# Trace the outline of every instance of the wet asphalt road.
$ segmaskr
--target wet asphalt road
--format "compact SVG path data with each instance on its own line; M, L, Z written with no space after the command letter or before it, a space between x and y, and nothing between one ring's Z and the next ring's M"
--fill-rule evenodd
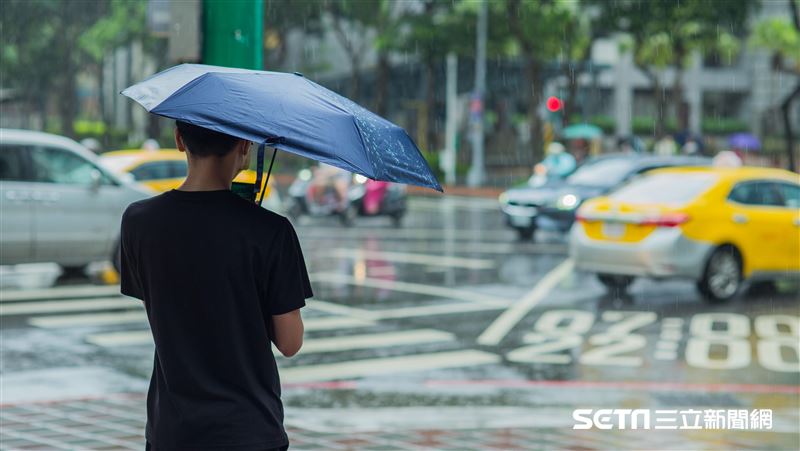
M505 225L494 201L456 198L414 198L402 228L393 228L388 218L362 218L351 228L342 228L334 218L302 218L295 220L316 294L303 312L307 327L305 348L292 360L279 357L288 422L294 421L291 408L349 407L352 415L301 419L346 429L385 421L414 423L435 421L443 427L485 422L572 427L572 408L663 408L774 409L774 431L762 436L763 443L793 446L798 440L798 408L800 404L800 364L798 358L800 303L796 290L761 294L747 293L727 304L711 305L701 301L690 282L637 280L624 300L609 297L591 275L572 272L563 237L542 233L535 243L520 243ZM49 290L4 290L0 303L3 403L145 390L152 369L153 345L139 301L118 298L113 288L73 280ZM429 414L381 419L371 408L409 407ZM15 276L6 270L6 283Z

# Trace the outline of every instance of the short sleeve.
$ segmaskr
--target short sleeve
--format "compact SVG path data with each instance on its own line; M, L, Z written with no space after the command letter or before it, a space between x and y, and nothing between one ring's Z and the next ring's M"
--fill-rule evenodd
M131 246L130 225L126 220L126 215L123 215L119 245L120 247L120 290L122 294L144 300L143 290L141 284L141 280L136 270L137 266L135 262Z
M299 241L294 228L288 220L284 219L282 230L275 239L276 244L272 249L270 269L265 288L267 309L271 315L279 315L293 311L305 306L305 299L312 297L313 295L308 274Z

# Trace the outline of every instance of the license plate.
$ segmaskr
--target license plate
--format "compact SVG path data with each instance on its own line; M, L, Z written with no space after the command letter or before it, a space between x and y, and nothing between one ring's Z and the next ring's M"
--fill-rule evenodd
M625 231L625 224L618 222L604 222L602 225L602 232L604 236L611 238L619 238L623 236Z
M528 227L530 226L532 222L532 218L531 217L523 216L511 216L511 223L513 226L520 227Z

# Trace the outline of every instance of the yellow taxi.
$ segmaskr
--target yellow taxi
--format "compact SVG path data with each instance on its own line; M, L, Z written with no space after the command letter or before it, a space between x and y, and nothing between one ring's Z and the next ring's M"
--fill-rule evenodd
M606 196L587 201L576 213L577 222L570 232L570 254L577 269L597 274L599 280L612 291L624 291L637 276L656 278L684 278L696 281L698 290L710 301L725 301L735 296L744 281L773 280L787 275L796 277L800 272L800 175L779 169L748 167L734 168L673 168L653 171Z
M185 154L176 149L165 149L161 150L122 150L106 152L100 155L101 164L114 172L123 174L128 173L137 182L157 192L164 192L179 187L186 177L188 168ZM252 170L246 170L239 173L234 182L255 184L256 172ZM271 180L265 192L265 202L269 200L272 186Z

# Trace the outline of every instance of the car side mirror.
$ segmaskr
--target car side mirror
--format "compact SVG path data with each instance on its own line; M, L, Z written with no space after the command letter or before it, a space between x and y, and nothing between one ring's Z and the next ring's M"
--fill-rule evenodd
M102 183L102 176L101 172L97 169L93 169L90 174L91 181L90 184L90 190L97 191Z
M136 179L136 177L131 173L127 173L127 172L118 175L121 180L126 183L135 183Z

